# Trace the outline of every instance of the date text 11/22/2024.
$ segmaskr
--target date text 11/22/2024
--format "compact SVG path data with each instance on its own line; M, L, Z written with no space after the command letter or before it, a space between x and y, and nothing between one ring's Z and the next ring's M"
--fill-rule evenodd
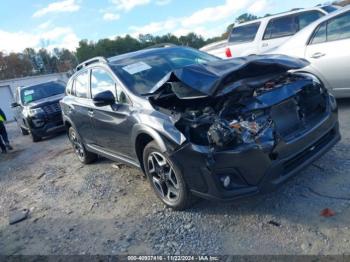
M163 256L159 255L155 256L150 255L152 256L128 256L127 259L129 261L219 261L219 257L215 256L204 256L206 255L200 256Z

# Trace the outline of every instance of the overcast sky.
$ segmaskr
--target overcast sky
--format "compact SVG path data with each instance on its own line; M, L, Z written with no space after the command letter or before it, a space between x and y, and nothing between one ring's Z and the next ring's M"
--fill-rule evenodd
M33 1L23 0L0 0L0 50L8 52L13 51L21 51L26 47L38 48L43 47L50 49L54 47L63 47L74 50L77 46L80 39L97 40L103 38L112 38L117 35L130 34L137 37L138 33L160 35L170 32L176 35L182 35L192 31L206 38L220 35L230 23L234 22L236 16L248 12L258 15L281 12L298 7L312 7L323 1L315 0L53 0L37 0Z

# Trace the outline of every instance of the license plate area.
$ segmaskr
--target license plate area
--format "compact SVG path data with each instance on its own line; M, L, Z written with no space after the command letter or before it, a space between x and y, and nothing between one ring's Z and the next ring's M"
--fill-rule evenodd
M276 128L279 134L283 137L287 137L301 128L301 122L298 110L298 106L296 101L294 99L290 99L288 100L283 102L271 108L271 116L276 125Z

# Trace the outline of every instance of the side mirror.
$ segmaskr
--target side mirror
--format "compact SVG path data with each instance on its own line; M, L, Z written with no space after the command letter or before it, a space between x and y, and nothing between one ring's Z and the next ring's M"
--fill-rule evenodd
M13 102L15 103L11 103L11 108L15 108L21 105L17 104L19 103Z
M108 106L109 105L113 105L115 102L115 98L114 94L110 91L103 91L105 92L98 93L98 94L94 96L93 101L94 105L98 107Z

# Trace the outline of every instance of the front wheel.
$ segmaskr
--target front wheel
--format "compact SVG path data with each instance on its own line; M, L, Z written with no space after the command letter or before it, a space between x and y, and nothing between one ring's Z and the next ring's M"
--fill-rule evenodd
M188 189L182 174L177 166L163 153L161 151L158 145L154 142L150 142L144 149L143 160L145 172L152 187L158 197L164 203L175 210L182 210L188 208L193 202L194 198Z
M95 161L98 157L96 154L89 152L85 149L85 147L82 142L79 136L73 127L70 127L69 130L69 139L73 147L75 153L78 157L79 160L84 164L89 164Z
M25 136L29 135L29 134L28 130L24 129L26 128L20 127L22 135Z
M36 135L37 134L31 133L33 143L34 142L35 143L40 141L43 139L41 137Z

